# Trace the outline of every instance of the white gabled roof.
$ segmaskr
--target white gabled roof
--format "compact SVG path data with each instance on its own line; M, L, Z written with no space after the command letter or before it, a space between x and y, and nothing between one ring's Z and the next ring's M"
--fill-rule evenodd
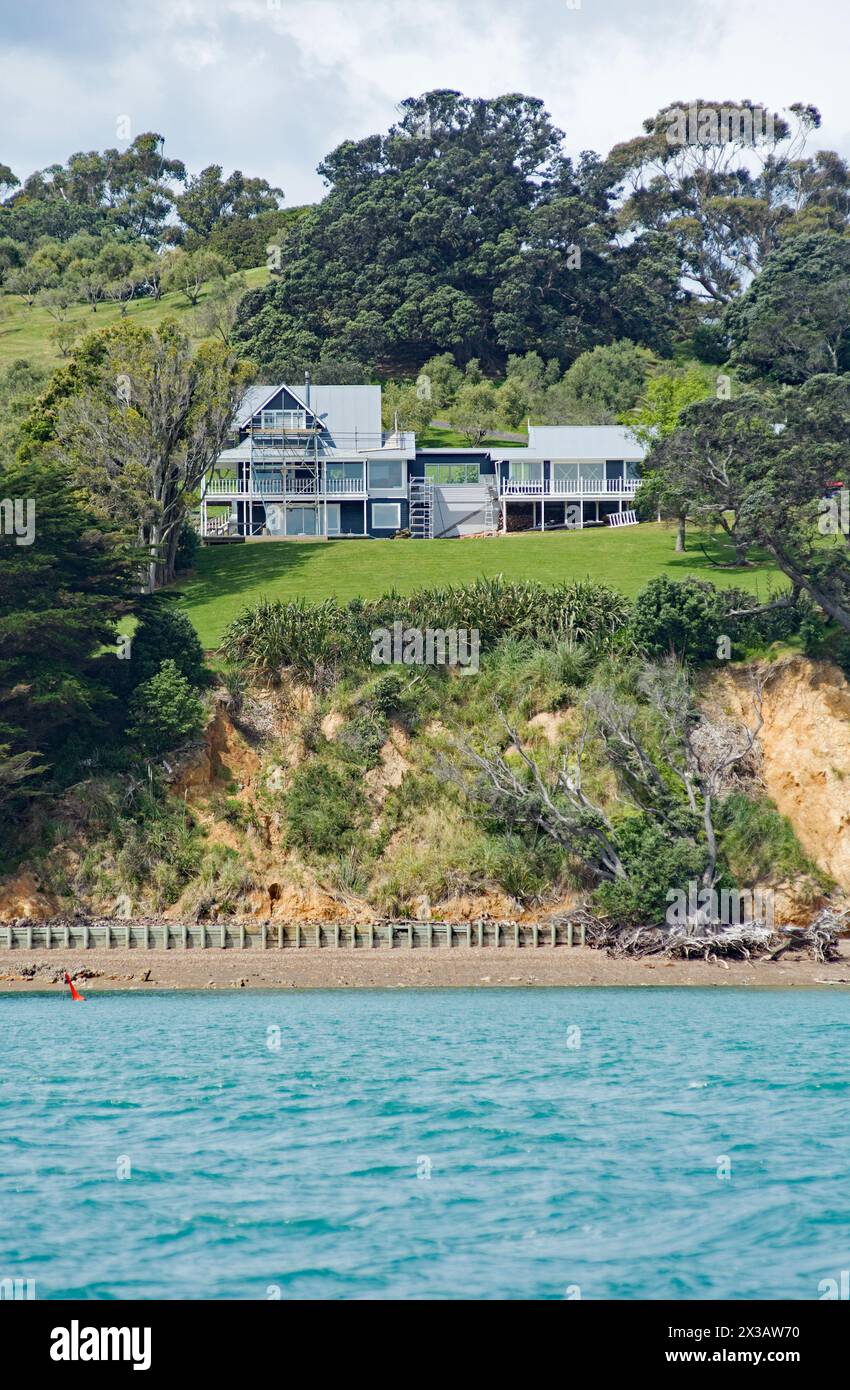
M235 424L240 428L246 428L252 419L281 388L279 384L274 386L258 384L247 388L237 408Z
M330 436L334 446L345 449L381 448L382 442L381 407L381 386L363 385L356 386L312 384L309 391L310 403L306 401L306 386L296 387L282 381L273 385L259 384L247 388L236 412L235 425L241 429L247 428L253 418L281 391L286 391L300 407L319 422Z
M529 449L544 458L618 460L643 460L647 451L627 426L545 426L529 425Z

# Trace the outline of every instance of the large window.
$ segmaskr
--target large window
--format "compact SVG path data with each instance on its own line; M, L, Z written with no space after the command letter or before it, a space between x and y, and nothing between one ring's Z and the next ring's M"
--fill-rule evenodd
M605 477L605 463L598 461L582 461L579 465L579 474L584 480L604 481Z
M579 475L579 464L576 462L553 461L552 467L553 473L553 481L556 483L561 483L565 484L577 482Z
M372 525L374 529L400 530L401 525L401 503L372 503Z
M302 410L262 410L261 415L260 428L265 431L306 429L306 412Z
M364 485L364 465L360 463L351 463L329 462L326 467L327 484L329 492L350 492L363 490Z
M543 462L512 460L509 463L509 476L511 481L516 483L527 484L541 483L543 476Z
M478 461L472 462L426 462L425 469L425 479L439 486L468 485L478 485L480 481L480 466Z
M338 502L334 504L327 504L327 534L337 536L341 534L341 506Z
M403 464L401 460L370 460L369 465L369 487L374 490L394 490L403 488L404 484Z

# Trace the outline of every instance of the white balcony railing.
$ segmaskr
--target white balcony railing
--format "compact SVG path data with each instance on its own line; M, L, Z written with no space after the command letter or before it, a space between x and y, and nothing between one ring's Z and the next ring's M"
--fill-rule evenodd
M575 497L586 497L593 498L611 494L634 495L639 485L639 479L619 478L604 479L579 477L570 479L539 480L533 481L503 480L500 491L503 496L519 496L552 498Z
M251 486L245 478L214 476L207 480L206 496L224 496L236 498L246 498L252 495L257 498L269 497L286 498L357 496L365 496L366 490L365 479L335 478L320 480L318 491L314 480L309 478L284 480L281 476L269 478L255 475Z
M366 493L365 478L337 478L331 477L326 480L325 487L327 495L361 495Z

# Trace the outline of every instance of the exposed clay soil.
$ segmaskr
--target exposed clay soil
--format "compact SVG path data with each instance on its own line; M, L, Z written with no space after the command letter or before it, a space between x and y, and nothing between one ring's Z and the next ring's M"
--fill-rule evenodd
M850 685L835 665L794 656L779 663L764 691L764 724L759 737L761 756L760 771L766 791L782 814L788 817L805 852L845 890L850 890ZM753 708L747 668L732 668L711 682L706 693L708 702L752 724Z

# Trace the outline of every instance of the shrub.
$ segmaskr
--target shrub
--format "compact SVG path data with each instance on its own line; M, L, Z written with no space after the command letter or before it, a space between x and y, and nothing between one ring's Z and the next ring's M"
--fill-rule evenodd
M850 679L850 634L844 634L835 641L832 650L833 659L845 675Z
M699 879L705 866L705 851L689 839L683 837L673 838L665 836L644 812L622 820L616 829L616 845L628 877L603 884L594 893L596 904L616 922L623 925L635 924L658 925L664 922L668 904L667 891L677 889L686 892L690 880Z
M395 716L403 716L415 709L415 701L410 688L410 680L407 674L397 669L391 669L378 677L364 689L363 696L376 715L385 719Z
M309 679L315 679L322 669L333 670L343 655L351 655L351 635L344 620L344 611L333 598L312 606L303 600L289 601L263 599L257 604L242 611L223 635L221 651L228 660L241 662L260 677L277 682L287 668Z
M170 597L159 595L145 601L140 613L138 625L132 640L130 660L126 664L133 688L157 675L166 660L170 660L190 685L197 687L205 685L209 677L204 661L204 652L194 627L189 619Z
M311 680L336 675L343 658L349 667L365 666L371 658L370 632L400 623L405 627L438 630L460 629L477 630L483 647L506 638L583 642L608 638L624 627L631 611L630 601L616 590L589 581L546 586L533 581L510 582L498 577L462 585L420 590L405 596L391 592L369 603L357 598L342 608L333 598L312 606L303 600L289 602L265 600L242 611L224 635L221 651L228 660L241 662L261 677L276 680L288 668Z
M137 687L131 698L129 706L130 722L127 729L128 736L146 753L153 754L165 752L180 742L197 734L203 725L204 715L204 704L188 681L178 669L174 661L169 659L163 662L157 674Z
M488 872L497 885L522 906L541 901L552 888L560 875L565 861L565 854L550 841L542 838L535 844L530 844L523 837L509 833L494 845L487 862Z
M740 617L729 620L728 631L745 647L751 648L789 638L803 629L803 624L814 617L815 611L811 601L801 595L796 604L778 608L749 617ZM735 588L718 590L718 600L721 612L726 615L731 611L756 607L758 602L748 591ZM779 593L772 590L768 594L768 603L779 597Z
M816 870L798 842L790 821L779 813L774 805L766 799L755 800L737 791L727 796L718 809L715 821L723 858L735 883L748 885L769 877L779 878Z
M698 662L716 657L718 637L727 630L717 592L712 584L690 578L678 582L661 575L650 581L637 597L629 625L629 633L636 646L651 658L667 654Z
M363 789L360 773L354 767L337 767L318 760L311 760L297 769L285 798L283 815L288 842L320 856L336 855L349 848L365 816Z

